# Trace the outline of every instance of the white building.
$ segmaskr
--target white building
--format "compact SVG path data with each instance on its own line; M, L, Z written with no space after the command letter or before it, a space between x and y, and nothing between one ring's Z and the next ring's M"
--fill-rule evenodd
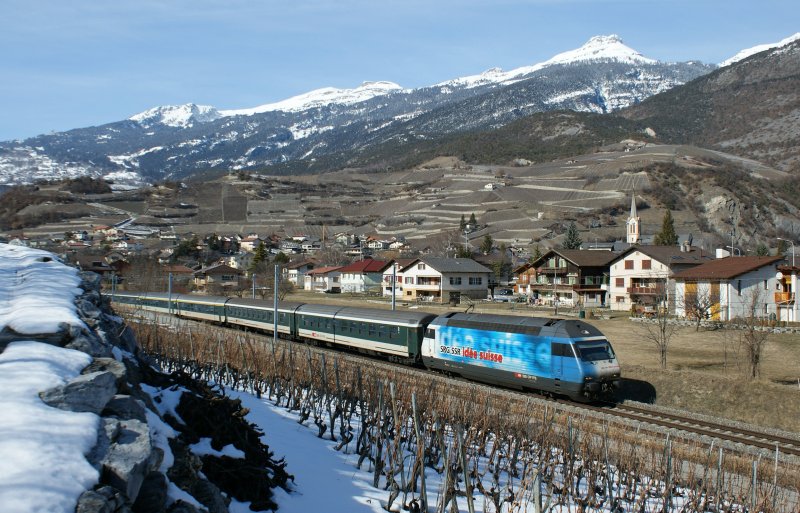
M701 305L710 319L726 321L741 317L755 316L771 319L778 319L778 300L784 281L778 279L778 265L783 260L783 256L744 256L740 257L728 257L708 262L676 274L675 279L675 314L686 318L694 315L693 305Z
M383 271L390 265L389 261L375 260L369 258L362 260L356 261L339 269L342 292L357 293L365 293L369 292L380 293L382 286Z
M672 275L711 260L713 256L709 253L688 245L680 246L634 246L625 251L610 263L608 291L606 302L611 310L645 309L655 307L657 302L670 301L674 296L674 282ZM671 310L674 305L669 304Z
M341 292L341 288L339 267L323 267L308 271L304 278L304 290L322 292Z
M640 242L641 234L641 220L637 213L635 199L635 195L632 193L631 202L631 208L629 217L626 224L627 230L627 236L626 241L630 244L637 244Z
M459 301L463 295L474 299L485 299L488 294L489 278L492 272L487 268L471 259L465 258L447 259L441 258L414 259L411 264L402 269L403 281L403 299L410 300L420 299L425 301L442 302Z
M383 296L392 297L392 285L393 279L395 284L394 291L395 298L403 298L403 269L410 265L416 259L398 259L390 261L389 266L384 270L382 282L383 284Z

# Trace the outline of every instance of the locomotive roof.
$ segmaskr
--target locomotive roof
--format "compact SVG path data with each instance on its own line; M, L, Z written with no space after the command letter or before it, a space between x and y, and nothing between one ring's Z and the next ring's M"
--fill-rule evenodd
M536 335L544 332L549 336L564 338L595 338L604 336L597 328L583 321L535 317L487 314L463 313L450 313L437 318L432 324L459 327L471 329L479 329Z

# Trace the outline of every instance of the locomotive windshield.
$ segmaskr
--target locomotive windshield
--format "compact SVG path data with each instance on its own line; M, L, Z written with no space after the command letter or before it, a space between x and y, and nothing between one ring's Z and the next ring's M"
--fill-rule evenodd
M582 361L594 361L615 359L615 356L613 350L607 341L600 341L596 342L575 344L575 347Z

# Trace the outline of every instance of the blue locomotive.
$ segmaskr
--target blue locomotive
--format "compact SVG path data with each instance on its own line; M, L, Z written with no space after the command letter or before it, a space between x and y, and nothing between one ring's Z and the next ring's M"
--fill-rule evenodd
M610 343L599 330L584 321L501 315L450 313L438 316L428 313L287 302L278 302L278 333L288 339L335 347L344 347L364 353L382 356L399 363L423 365L427 368L461 376L467 379L525 390L537 390L583 401L610 398L620 383L620 367ZM271 302L250 299L204 296L117 292L112 299L118 305L165 313L187 318L249 327L272 333L275 313Z

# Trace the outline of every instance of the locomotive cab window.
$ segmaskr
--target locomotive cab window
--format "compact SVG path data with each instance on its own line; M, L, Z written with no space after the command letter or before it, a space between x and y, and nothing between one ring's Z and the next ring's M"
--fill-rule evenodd
M435 330L431 328L427 328L424 335L425 338L430 338L434 339L435 337Z
M599 341L597 342L585 343L577 345L575 347L582 361L591 361L610 360L616 357L609 343L605 341Z

